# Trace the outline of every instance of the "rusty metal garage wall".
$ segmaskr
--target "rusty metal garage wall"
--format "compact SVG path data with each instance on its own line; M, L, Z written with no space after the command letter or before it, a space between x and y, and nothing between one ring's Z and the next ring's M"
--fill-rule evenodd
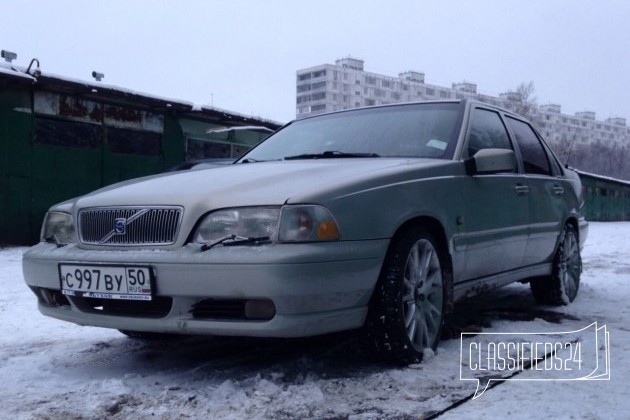
M119 181L159 172L184 160L185 152L185 139L177 120L164 114L136 109L131 106L110 105L76 96L43 91L34 91L27 87L6 87L2 87L0 106L0 244L32 244L38 240L41 222L46 211L53 204Z
M160 172L178 165L186 160L188 139L197 137L202 141L216 141L206 133L209 128L260 125L273 129L279 128L279 124L211 109L193 111L191 105L153 98L111 88L97 88L86 84L49 77L34 78L17 71L14 73L0 73L0 245L34 244L38 240L43 217L51 205L119 181ZM231 138L226 140L234 154L256 143L256 139ZM208 153L202 157L222 157ZM199 132L191 134L191 126Z
M104 104L76 96L40 91L35 91L33 109L34 132L32 150L32 220L41 220L50 205L119 181L158 172L164 167L164 116L128 107ZM36 232L30 233L29 242L37 241Z

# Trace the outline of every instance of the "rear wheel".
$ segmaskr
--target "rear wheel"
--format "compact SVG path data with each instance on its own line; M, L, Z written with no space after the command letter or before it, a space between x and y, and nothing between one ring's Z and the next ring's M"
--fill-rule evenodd
M534 296L537 301L544 304L555 305L567 305L573 301L577 295L579 287L582 267L578 237L575 228L570 224L566 224L561 234L560 242L553 261L553 268L551 276L536 278L530 282L531 289Z
M446 265L438 243L428 231L420 227L413 227L395 238L387 256L370 305L366 333L370 346L380 355L395 362L410 363L421 361L424 349L436 349L446 316L452 305L452 282L450 271L445 269Z

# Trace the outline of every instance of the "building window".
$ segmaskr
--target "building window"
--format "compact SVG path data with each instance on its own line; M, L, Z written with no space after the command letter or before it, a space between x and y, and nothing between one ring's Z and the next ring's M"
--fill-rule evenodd
M309 73L304 73L306 74L302 74L298 75L298 81L302 81L311 79L311 74Z
M388 80L382 80L381 85L384 88L391 88L392 86L392 82Z
M377 84L376 83L376 78L371 76L366 76L365 81L366 79L366 84L373 85Z
M309 84L305 84L297 87L297 91L298 93L308 91L311 89L311 85Z

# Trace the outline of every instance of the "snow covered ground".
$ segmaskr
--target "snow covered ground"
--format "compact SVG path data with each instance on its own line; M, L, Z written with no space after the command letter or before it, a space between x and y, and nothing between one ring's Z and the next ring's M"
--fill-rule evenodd
M192 337L149 342L130 339L115 331L74 325L44 317L37 311L35 298L23 281L21 271L22 248L0 248L0 419L185 418L264 419L325 418L373 419L388 418L473 418L498 417L627 418L630 409L630 299L630 223L591 223L591 231L583 256L585 270L577 300L567 307L555 308L536 305L526 285L515 284L469 300L458 306L451 329L453 338L443 340L435 356L428 354L424 363L403 368L376 363L362 353L354 332L308 339L286 340ZM460 380L460 331L507 332L546 332L579 330L596 321L610 332L611 380L599 381L503 381L472 401L476 382ZM525 372L519 377L534 378L537 373Z

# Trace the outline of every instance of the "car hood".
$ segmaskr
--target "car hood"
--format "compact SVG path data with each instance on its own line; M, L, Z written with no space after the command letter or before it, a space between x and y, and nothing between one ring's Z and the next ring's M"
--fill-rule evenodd
M384 174L406 172L411 168L427 168L452 163L451 161L428 159L355 158L345 159L286 161L238 164L204 170L199 170L160 175L122 182L96 191L78 199L75 204L78 208L132 205L180 205L186 207L200 205L206 210L236 206L267 205L280 205L290 202L308 202L317 198L332 198L331 195L347 193L350 186L382 178Z

